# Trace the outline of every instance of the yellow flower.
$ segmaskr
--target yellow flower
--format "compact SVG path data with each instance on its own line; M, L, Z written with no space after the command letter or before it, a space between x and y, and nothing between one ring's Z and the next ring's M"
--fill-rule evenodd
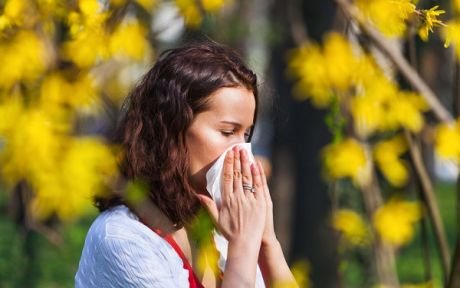
M402 135L398 135L387 141L380 142L375 146L374 151L374 158L378 166L383 173L387 180L393 185L398 187L402 186L407 183L408 177L408 172L405 163L398 157L407 150L407 144L405 140Z
M400 246L406 244L412 240L415 232L414 225L422 216L421 205L416 202L405 201L397 198L393 198L376 211L373 216L373 222L376 230L384 241L385 241L396 246Z
M203 18L202 20L202 15L199 8L196 4L196 0L175 0L175 3L178 8L180 12L184 18L186 25L190 27L195 28L201 25Z
M10 23L8 24L19 26L25 28L31 29L34 25L39 19L37 12L34 8L34 5L27 0L8 0L5 4L3 9L3 13L2 17Z
M405 22L415 10L415 6L411 0L357 0L356 3L358 7L369 20L375 24L375 26L387 36L402 36L406 30L406 24Z
M105 192L110 182L116 174L117 168L115 157L110 147L103 143L99 138L85 138L69 140L66 150L62 154L54 169L38 173L32 184L36 194L31 207L31 214L39 219L43 219L55 213L65 220L69 220L83 213L91 207L92 197Z
M436 152L443 158L455 161L457 163L459 163L460 157L460 118L454 123L444 123L439 125L436 130L435 143L436 141L435 148Z
M369 160L365 148L358 142L355 139L349 138L339 143L334 143L327 146L322 151L325 171L328 176L336 179L346 177L350 177L356 184L361 185L368 183L370 176Z
M415 132L420 131L424 124L424 120L422 112L427 110L428 106L421 95L410 92L400 91L394 82L389 79L379 70L377 70L368 64L366 64L367 69L363 70L357 95L352 97L350 103L350 108L355 124L357 134L363 137L367 137L377 132L391 131L403 127Z
M217 11L221 9L225 4L227 0L174 0L177 7L184 18L186 25L193 28L200 26L203 20L203 13L212 13Z
M388 122L389 126L395 128L404 127L414 132L419 132L423 126L424 122L424 118L421 112L426 111L428 107L422 96L414 93L410 92L399 91L396 96L394 100L388 103L388 109L387 114Z
M459 59L460 57L460 21L458 20L455 20L448 22L446 26L443 27L442 32L442 36L443 34L445 41L445 45L443 46L448 47L452 42L453 44L457 59Z
M369 136L380 129L385 120L385 112L380 101L375 100L370 97L361 96L357 96L352 98L350 104L351 111L354 121L355 127L357 134L363 137Z
M44 43L35 33L26 30L22 30L8 43L0 43L0 61L3 65L0 65L0 87L5 88L9 88L18 81L29 81L37 79L42 74L46 68L47 60L47 55Z
M330 103L332 96L329 86L326 67L324 64L324 60L319 47L313 43L312 45L301 47L291 52L289 63L289 69L291 74L299 79L294 88L294 95L297 99L302 100L310 96L314 105L318 107L325 107Z
M55 166L57 153L59 153L61 137L52 120L43 111L34 109L30 110L23 109L20 117L14 119L15 123L15 128L5 135L5 147L0 151L1 171L10 185L22 179L31 179L39 172L52 170Z
M89 15L87 16L93 15L99 13L102 7L101 4L101 2L97 0L79 0L78 3L80 11L85 15Z
M6 30L8 28L12 27L13 23L12 22L9 18L4 15L0 15L0 32Z
M331 33L325 36L323 53L330 85L339 91L347 91L353 83L355 71L354 69L357 65L356 58L353 53L350 43L341 35L337 33Z
M214 12L222 8L225 4L226 0L201 0L202 4L204 10L208 12Z
M0 138L6 134L14 130L18 120L20 118L23 111L22 104L22 100L20 95L9 96L12 97L3 102L5 103L0 103L0 115L2 115L2 121L0 121Z
M62 74L55 73L46 77L42 83L40 94L41 106L46 110L55 112L54 109L60 109L63 105L73 107L71 108L86 107L95 104L98 98L98 91L91 75L90 74L82 75L75 77L73 81L69 80Z
M40 19L46 23L49 20L55 20L56 18L60 20L65 18L66 14L69 13L68 8L65 2L60 0L36 0L36 4L40 14ZM55 17L55 19L51 18Z
M367 69L361 71L363 78L361 82L362 84L357 95L351 98L350 105L352 115L355 123L356 131L360 136L365 137L369 136L376 132L383 131L388 128L388 119L387 110L388 106L394 99L397 92L397 87L386 77L380 71L376 71L371 65L366 64Z
M90 7L86 8L88 15L84 15L76 13L69 13L68 20L70 31L71 39L62 44L61 51L62 57L72 61L80 67L87 68L102 60L106 59L110 56L108 46L109 38L105 30L105 22L108 16L105 12L94 13L90 11L100 11Z
M121 24L110 37L110 50L112 55L118 56L122 56L136 60L140 60L144 58L149 50L149 44L146 38L147 30L137 21L130 21L130 22Z
M427 41L428 40L429 32L433 32L433 27L445 26L445 25L442 21L437 18L440 15L445 13L445 11L443 10L437 10L439 6L437 5L428 10L422 10L420 11L422 19L422 24L419 28L418 33L420 37L423 41Z
M345 240L352 245L360 246L365 245L369 243L369 234L366 226L363 220L359 214L352 210L348 209L340 209L334 213L333 218L333 227L342 234Z
M354 82L357 63L357 58L353 53L351 45L344 37L337 33L331 33L326 36L322 51L319 46L315 44L311 44L292 51L289 56L289 71L295 78L299 78L294 91L297 98L301 99L308 95L316 106L323 107L329 104L334 94L346 92L351 88Z

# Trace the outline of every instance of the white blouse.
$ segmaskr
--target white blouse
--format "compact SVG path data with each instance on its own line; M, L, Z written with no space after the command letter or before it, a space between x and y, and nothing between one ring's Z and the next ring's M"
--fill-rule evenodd
M168 242L140 222L137 217L125 205L120 205L105 211L98 216L91 226L87 234L78 270L75 277L75 287L79 288L88 287L134 287L138 288L143 287L189 287L189 272L183 268L182 260Z

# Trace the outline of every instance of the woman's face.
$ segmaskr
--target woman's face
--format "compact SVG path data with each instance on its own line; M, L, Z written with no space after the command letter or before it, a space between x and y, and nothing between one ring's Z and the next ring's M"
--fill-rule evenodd
M256 104L253 92L243 87L227 87L219 89L209 96L208 102L209 107L206 111L196 114L192 123L186 133L186 143L188 150L190 159L190 173L191 183L198 193L206 193L206 180L205 176L207 171L222 153L229 147L234 144L241 143L245 143L254 121L254 115Z

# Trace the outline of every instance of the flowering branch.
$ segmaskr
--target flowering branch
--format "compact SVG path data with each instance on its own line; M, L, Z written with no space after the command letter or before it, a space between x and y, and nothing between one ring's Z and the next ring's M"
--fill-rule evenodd
M346 15L355 21L361 30L375 45L383 53L392 61L406 79L424 98L440 121L448 122L452 122L453 118L447 110L441 104L435 94L422 79L416 71L411 66L401 53L388 44L380 33L365 23L363 18L355 6L346 0L336 0L336 2Z

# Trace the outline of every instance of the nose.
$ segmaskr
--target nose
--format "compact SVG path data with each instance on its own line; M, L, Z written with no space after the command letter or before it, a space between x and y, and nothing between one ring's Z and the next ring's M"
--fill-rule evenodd
M235 139L233 141L232 139L230 146L228 147L238 144L242 144L246 143L246 141L244 135L242 136L233 138Z

